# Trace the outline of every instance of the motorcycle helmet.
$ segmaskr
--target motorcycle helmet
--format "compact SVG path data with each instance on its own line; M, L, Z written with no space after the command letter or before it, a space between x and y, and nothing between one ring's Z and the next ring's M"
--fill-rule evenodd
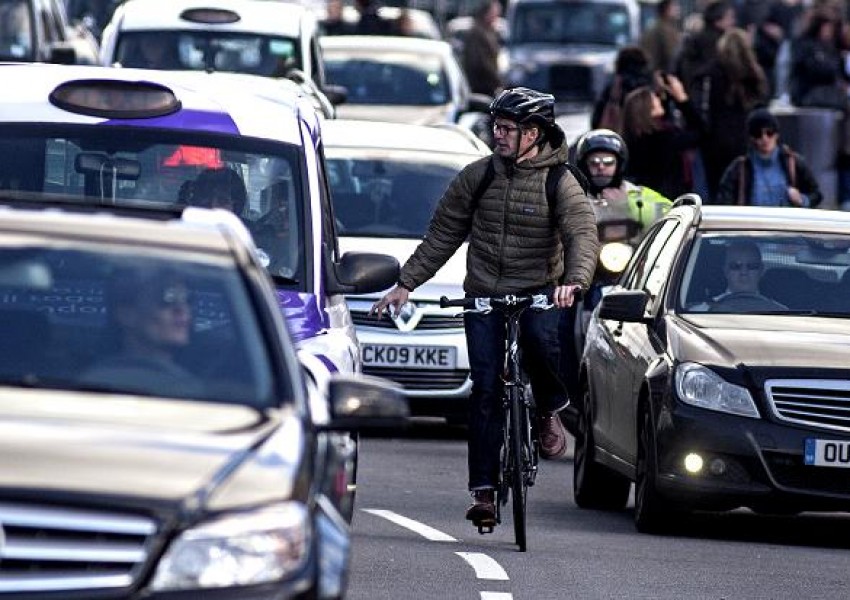
M606 187L619 187L622 182L629 156L627 147L622 137L613 130L605 129L594 129L583 134L575 144L574 162L586 176L591 186L591 193L596 194ZM592 153L600 151L612 153L617 157L617 168L612 178L593 177L586 162L587 157Z

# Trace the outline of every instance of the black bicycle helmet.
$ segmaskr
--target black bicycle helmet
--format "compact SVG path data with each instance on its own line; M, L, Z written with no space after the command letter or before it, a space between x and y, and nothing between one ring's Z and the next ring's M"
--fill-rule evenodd
M575 163L586 176L594 188L605 187L616 187L621 184L629 156L628 149L622 137L614 131L609 129L593 129L582 135L576 143L574 157ZM586 159L592 152L609 152L617 155L617 168L610 182L603 186L595 185L586 163ZM592 192L596 193L600 190L596 189Z
M490 113L493 118L502 117L521 124L538 124L546 131L555 125L554 104L554 95L544 93L523 87L516 87L504 90L493 100L490 106Z

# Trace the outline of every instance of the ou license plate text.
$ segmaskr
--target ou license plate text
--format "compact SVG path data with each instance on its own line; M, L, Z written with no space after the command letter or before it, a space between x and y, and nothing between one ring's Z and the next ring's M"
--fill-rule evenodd
M401 367L417 369L455 369L457 360L457 349L453 347L442 346L402 346L371 344L362 344L362 357L364 365L383 367Z
M831 467L850 468L850 441L832 440L824 440L809 438L805 442L805 446L804 461L806 465Z

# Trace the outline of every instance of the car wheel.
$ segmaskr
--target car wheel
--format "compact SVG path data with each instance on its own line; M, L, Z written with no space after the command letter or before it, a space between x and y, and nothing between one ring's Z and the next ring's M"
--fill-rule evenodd
M650 409L645 404L641 406L639 416L638 451L635 484L635 510L634 517L636 529L643 533L661 533L669 529L677 518L677 510L671 503L661 496L657 488L656 481L658 468L657 463L657 447Z
M627 504L631 483L627 478L611 470L595 461L595 446L592 427L592 405L589 392L586 386L583 391L581 404L576 425L573 477L574 500L579 507L587 509L622 510Z

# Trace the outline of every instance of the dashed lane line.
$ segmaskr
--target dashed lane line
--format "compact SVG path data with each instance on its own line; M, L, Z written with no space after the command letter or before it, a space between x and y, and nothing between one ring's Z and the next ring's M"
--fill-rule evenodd
M498 592L482 591L480 594L480 600L513 600L512 594L507 592Z
M504 569L494 559L487 555L482 553L459 552L454 553L463 559L473 568L478 579L497 580L510 580Z
M442 542L457 542L458 540L447 534L422 523L398 514L388 510L378 509L362 509L363 511L385 519L410 530L431 541Z

